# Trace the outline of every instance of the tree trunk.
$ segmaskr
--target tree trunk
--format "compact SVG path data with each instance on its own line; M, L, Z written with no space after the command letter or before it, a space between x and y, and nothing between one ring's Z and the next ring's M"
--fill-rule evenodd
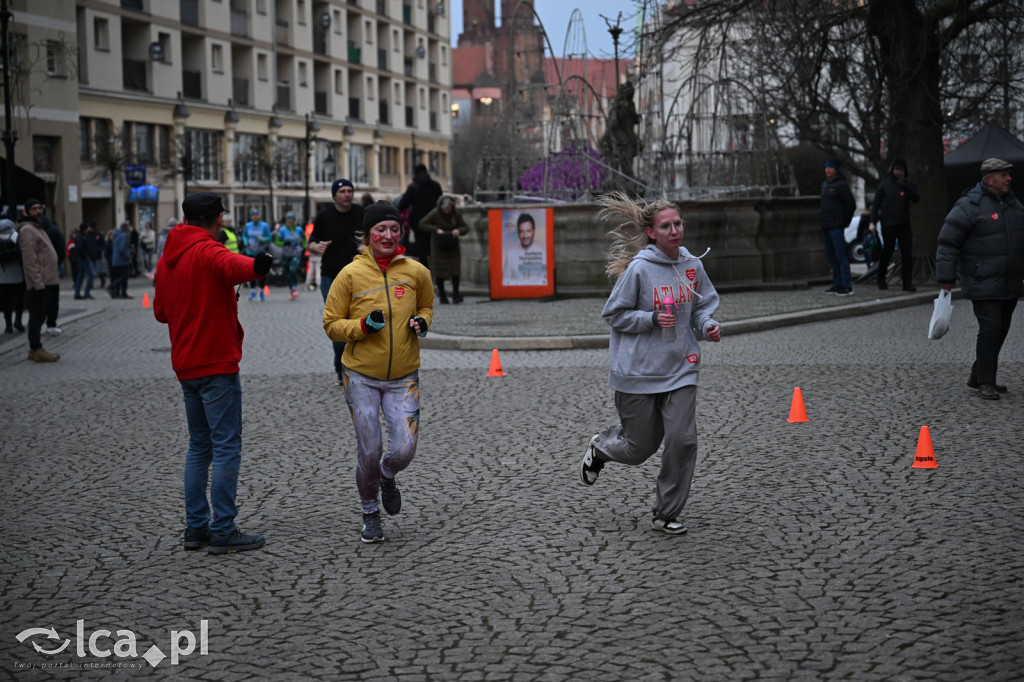
M946 213L946 195L942 137L942 117L940 91L941 70L940 63L939 27L926 19L918 9L914 0L875 0L869 5L868 30L877 40L881 55L882 73L890 99L891 113L888 134L888 158L903 157L907 159L911 178L919 188L921 200L912 210L913 250L921 275L927 278L934 277L934 260L938 233Z

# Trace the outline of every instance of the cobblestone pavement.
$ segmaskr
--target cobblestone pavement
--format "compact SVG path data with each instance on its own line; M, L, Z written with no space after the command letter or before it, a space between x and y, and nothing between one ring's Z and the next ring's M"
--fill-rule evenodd
M608 466L592 489L578 484L578 463L590 435L615 419L604 350L502 352L506 378L486 377L489 351L423 351L421 440L416 460L398 479L405 501L401 516L385 519L386 543L360 544L351 422L330 368L330 349L319 324L319 296L305 293L293 304L277 289L266 304L242 304L245 449L239 493L241 528L268 536L264 550L220 557L182 550L182 470L186 433L180 390L170 371L167 334L139 301L63 301L62 336L43 338L63 358L52 366L28 363L24 335L0 343L0 396L6 406L2 442L4 505L0 560L3 590L0 677L25 680L101 675L115 680L174 674L190 679L459 680L1018 680L1024 667L1024 463L1024 316L1018 314L1002 358L1000 381L1011 386L1001 401L983 402L965 385L976 327L967 304L955 304L952 331L939 342L925 340L929 305L730 337L725 323L722 344L705 344L698 409L701 451L683 537L663 536L647 529L657 457L636 468ZM929 426L938 469L911 469L921 426ZM507 302L438 307L435 329L443 329L465 309L512 310ZM786 422L795 386L802 389L810 423ZM194 651L150 665L142 654L187 649L189 634L198 640ZM96 649L130 654L128 630L137 638L136 656L99 656L90 651L90 634Z

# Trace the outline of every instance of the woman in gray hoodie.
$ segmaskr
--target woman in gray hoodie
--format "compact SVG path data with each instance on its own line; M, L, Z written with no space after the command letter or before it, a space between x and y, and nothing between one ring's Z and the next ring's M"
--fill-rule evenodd
M610 326L610 386L615 392L615 404L621 421L592 436L581 464L581 482L593 486L606 461L639 466L655 453L664 440L661 469L656 482L651 528L676 536L687 531L678 519L687 499L695 467L697 448L695 411L700 352L697 335L714 342L720 341L721 327L712 317L719 305L719 296L707 276L700 260L681 247L683 224L677 207L669 201L635 202L622 193L614 193L599 200L603 208L600 217L620 221L613 231L614 242L607 272L618 280L601 314Z

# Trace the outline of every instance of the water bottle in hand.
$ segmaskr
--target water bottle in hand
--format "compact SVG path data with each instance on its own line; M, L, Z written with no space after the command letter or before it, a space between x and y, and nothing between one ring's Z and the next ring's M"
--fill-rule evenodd
M677 308L675 300L670 295L663 298L662 303L663 313L675 316L677 315ZM663 328L664 337L666 341L672 342L676 340L676 330L675 326Z

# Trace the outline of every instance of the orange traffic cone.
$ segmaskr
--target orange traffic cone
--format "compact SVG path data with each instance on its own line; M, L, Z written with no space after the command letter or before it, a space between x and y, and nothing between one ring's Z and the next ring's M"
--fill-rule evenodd
M265 284L263 289L263 293L265 297L270 295L269 285Z
M142 307L145 308L149 308L150 306L150 302L148 294L148 292L144 292L142 300Z
M496 377L506 376L502 369L498 350L493 348L491 359L489 372L488 372L487 376L491 377L498 376Z
M922 426L920 432L913 465L912 468L925 468L930 469L937 468L937 462L934 453L932 443L928 426Z
M791 423L796 423L809 422L805 408L801 390L799 387L795 387L793 395L790 413L787 421Z

